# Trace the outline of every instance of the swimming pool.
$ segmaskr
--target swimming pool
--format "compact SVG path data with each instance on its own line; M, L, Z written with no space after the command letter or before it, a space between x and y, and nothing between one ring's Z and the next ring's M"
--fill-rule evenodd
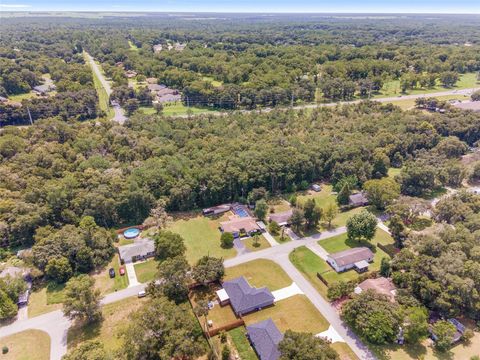
M249 217L249 216L248 212L243 208L239 207L233 210L235 214L241 217Z
M131 228L124 231L123 234L126 239L131 239L135 238L140 234L140 230L137 228Z

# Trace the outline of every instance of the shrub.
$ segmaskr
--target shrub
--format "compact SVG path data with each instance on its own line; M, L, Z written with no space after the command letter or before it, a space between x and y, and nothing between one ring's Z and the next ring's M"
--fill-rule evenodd
M10 349L6 346L3 346L2 349L2 354L7 354L9 350Z
M223 232L221 236L221 247L226 249L231 248L233 247L234 239L233 234L227 232Z
M268 226L270 233L272 233L274 235L278 235L278 232L279 234L281 228L280 227L277 222L273 221L271 221Z

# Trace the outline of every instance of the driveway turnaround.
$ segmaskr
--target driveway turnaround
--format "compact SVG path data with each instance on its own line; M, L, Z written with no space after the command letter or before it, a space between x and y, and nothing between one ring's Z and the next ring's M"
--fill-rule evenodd
M289 286L272 292L272 294L275 302L280 301L286 299L295 295L303 294L302 290L297 286L295 282L294 282Z

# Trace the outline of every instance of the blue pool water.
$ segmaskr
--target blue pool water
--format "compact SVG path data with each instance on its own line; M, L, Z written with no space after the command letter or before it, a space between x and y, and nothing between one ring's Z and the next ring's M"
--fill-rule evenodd
M131 228L124 231L123 234L126 239L131 239L135 238L140 234L140 230L137 228Z
M235 214L236 214L241 217L248 217L249 215L246 211L245 209L241 208L238 208L234 209Z

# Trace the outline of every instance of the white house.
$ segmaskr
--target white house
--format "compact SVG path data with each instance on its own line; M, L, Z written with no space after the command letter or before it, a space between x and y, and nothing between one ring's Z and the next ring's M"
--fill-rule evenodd
M366 268L365 265L373 261L374 255L370 249L366 247L358 247L327 255L327 262L338 272L342 272L354 268L361 272L368 270L368 265Z

